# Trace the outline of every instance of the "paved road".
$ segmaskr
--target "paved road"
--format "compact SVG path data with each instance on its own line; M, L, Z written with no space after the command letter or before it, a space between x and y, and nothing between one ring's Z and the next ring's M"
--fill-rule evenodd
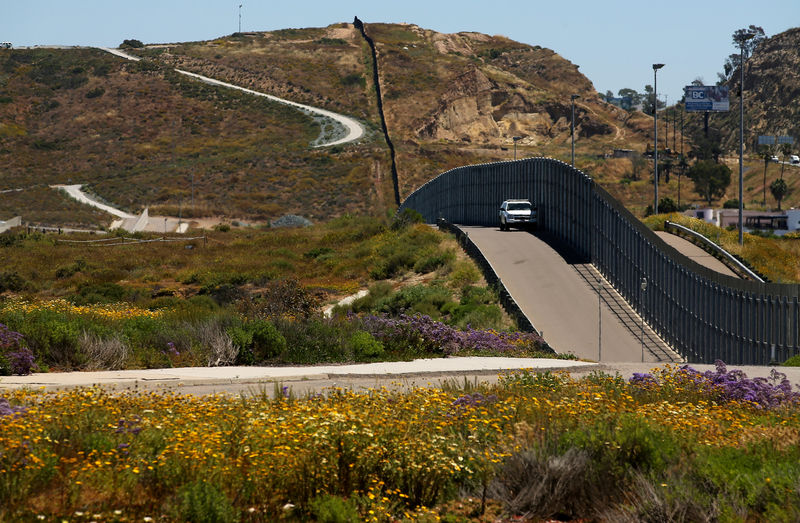
M600 279L602 305L598 307L597 283L600 276L591 266L570 264L544 240L542 234L516 230L501 232L495 227L462 227L491 263L508 290L537 329L542 332L546 341L559 353L572 353L579 357L607 362L620 361L642 361L641 321L605 280ZM644 362L677 361L679 357L669 351L645 325L644 330L645 339Z
M40 373L27 376L0 377L0 391L27 388L50 391L96 386L112 391L171 391L181 394L204 395L220 393L239 395L265 395L271 397L282 393L283 387L298 397L321 392L335 387L358 392L384 387L405 390L415 387L440 387L446 384L457 386L478 383L496 384L500 375L522 368L538 372L566 371L576 380L596 371L629 379L634 373L648 372L664 365L649 363L598 363L544 359L492 358L468 357L415 360L410 362L390 362L367 364L306 366L300 367L199 367L118 371ZM773 367L730 367L740 369L749 377L769 377ZM800 384L800 367L778 367L778 371L786 374L790 382L796 386ZM697 370L703 372L714 369L713 365L692 365Z
M710 254L691 242L683 238L667 232L659 231L655 233L667 243L694 261L717 272L738 278L738 276L722 262Z
M331 111L294 102L256 91L179 69L175 69L176 72L196 79L209 84L238 90L256 96L264 97L277 102L294 107L302 111L326 117L336 121L346 129L347 133L342 138L317 145L317 147L325 147L348 143L360 139L365 133L363 126L354 119ZM118 49L101 47L99 49L129 60L140 62L141 58L126 53Z

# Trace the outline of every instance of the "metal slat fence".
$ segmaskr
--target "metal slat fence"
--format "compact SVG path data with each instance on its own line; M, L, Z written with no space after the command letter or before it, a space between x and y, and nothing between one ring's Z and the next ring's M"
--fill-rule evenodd
M585 174L565 163L547 158L530 158L524 160L458 167L439 175L412 193L401 206L419 211L429 224L441 219L457 224L497 226L497 209L504 199L527 198L536 203L539 213L539 225L581 258L592 263L617 290L673 348L690 362L713 363L717 358L732 364L767 364L773 361L782 361L800 352L800 285L763 283L741 280L714 272L682 255L663 241ZM646 291L640 290L643 277L648 281Z

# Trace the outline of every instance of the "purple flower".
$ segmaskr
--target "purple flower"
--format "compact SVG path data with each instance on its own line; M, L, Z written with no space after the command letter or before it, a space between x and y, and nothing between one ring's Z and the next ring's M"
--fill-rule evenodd
M717 360L715 364L716 370L702 373L689 366L683 366L677 371L685 379L716 394L720 401L739 401L749 403L759 408L769 409L778 407L782 405L800 402L800 393L793 391L790 383L784 374L772 369L769 378L748 378L745 373L740 370L728 370L724 362ZM635 373L629 381L630 384L639 386L648 384L659 385L658 379L652 375Z
M0 418L8 416L16 417L21 415L25 413L29 408L22 406L12 406L6 398L0 398Z

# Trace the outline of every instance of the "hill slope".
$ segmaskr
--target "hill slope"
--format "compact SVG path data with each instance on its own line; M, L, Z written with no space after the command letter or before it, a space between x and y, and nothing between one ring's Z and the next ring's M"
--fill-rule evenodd
M27 188L52 183L85 183L101 197L134 213L149 204L152 212L188 216L222 215L231 219L270 220L290 212L318 220L349 213L384 213L393 205L388 150L381 134L370 49L351 23L327 27L232 35L211 41L151 46L133 51L148 60L133 64L95 50L16 50L0 53L0 159L4 160L0 188L26 188L0 203L0 215L21 214L28 220L55 220ZM600 100L590 81L575 66L551 50L477 33L441 34L412 25L367 24L367 31L377 45L377 64L389 134L395 144L401 197L442 171L462 164L512 159L514 135L519 137L518 156L547 155L569 160L571 94L576 94L576 141L579 164L621 197L646 203L646 182L620 185L618 179L631 168L629 160L597 160L597 155L618 147L642 150L650 139L651 120L640 113L627 113ZM368 138L355 145L317 149L309 147L321 130L309 117L279 105L181 77L171 70L175 67L356 117L370 130ZM64 212L64 223L101 223L103 218Z

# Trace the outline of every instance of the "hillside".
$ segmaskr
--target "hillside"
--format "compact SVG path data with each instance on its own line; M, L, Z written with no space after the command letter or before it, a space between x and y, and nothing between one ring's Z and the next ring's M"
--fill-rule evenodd
M75 212L67 202L58 210L37 195L49 183L82 183L103 199L134 213L149 205L152 213L265 222L291 212L319 221L350 213L383 215L393 207L391 160L381 129L370 48L351 23L326 27L237 34L208 41L149 46L131 51L146 59L134 64L93 49L39 49L0 52L0 190L23 189L0 201L0 217L21 213L26 220L100 226L108 223L108 217L91 211ZM606 158L615 147L642 151L652 138L652 120L643 114L626 112L603 102L578 67L551 50L478 33L443 34L407 24L366 24L366 31L376 44L378 69L389 136L395 145L400 197L445 170L462 164L513 159L516 135L518 157L546 155L569 161L571 94L576 94L576 163L638 213L649 203L651 187L646 170L638 180L631 180L631 160ZM172 71L174 67L359 118L369 135L357 144L318 149L311 146L321 129L312 118L282 105L194 81ZM664 195L675 195L674 181L664 187ZM684 186L683 202L690 193Z
M154 61L128 62L94 49L50 50L13 50L0 54L0 158L3 164L0 190L19 189L0 200L0 216L21 214L26 220L77 225L106 225L110 217L92 212L77 214L66 208L60 217L53 215L52 202L45 203L38 194L47 185L58 183L87 183L89 190L122 208L135 212L150 204L152 211L185 216L224 216L255 221L272 219L287 213L303 214L316 221L349 212L367 214L382 211L384 190L392 188L384 183L385 155L380 145L371 140L347 150L311 148L309 144L321 133L318 125L308 116L280 104L191 80Z

